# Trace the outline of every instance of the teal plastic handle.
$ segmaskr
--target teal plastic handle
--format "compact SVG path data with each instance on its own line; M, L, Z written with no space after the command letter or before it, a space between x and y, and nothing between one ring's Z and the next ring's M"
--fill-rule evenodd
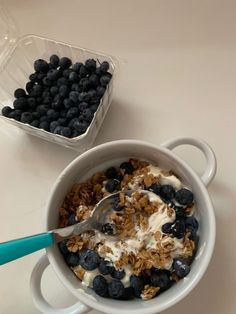
M52 232L45 232L47 233L43 233L18 239L2 243L0 243L0 265L2 265L9 262L29 254L52 245L54 244L54 237Z

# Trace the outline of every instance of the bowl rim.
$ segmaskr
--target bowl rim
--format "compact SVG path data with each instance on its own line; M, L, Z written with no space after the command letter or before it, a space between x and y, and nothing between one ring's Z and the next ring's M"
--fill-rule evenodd
M195 181L207 205L206 208L209 216L208 227L210 236L207 240L207 245L205 248L205 254L202 255L198 271L187 281L185 286L180 290L170 299L162 304L158 303L147 306L149 301L145 301L145 307L140 307L140 310L127 308L127 313L138 314L153 314L164 310L172 306L187 296L198 283L203 276L207 268L212 257L215 243L216 231L216 226L214 210L210 197L205 186L198 175L194 171L186 162L169 149L160 145L156 145L145 141L129 139L119 140L112 141L93 147L76 158L59 174L53 186L48 200L46 206L46 228L48 231L48 221L50 214L51 203L54 196L59 185L63 183L63 180L72 169L76 168L77 164L86 159L90 154L96 154L97 151L104 150L108 147L114 147L118 145L137 145L153 149L161 152L172 159L184 169L191 179L190 181ZM80 300L80 301L89 306L100 311L111 314L120 314L121 308L112 308L107 304L103 303L105 299L98 296L97 299L102 301L98 303L96 299L88 298L86 294L74 289L69 281L58 267L56 259L54 256L52 248L48 247L46 250L50 263L59 278L67 289ZM113 300L116 302L125 302L123 301ZM127 301L124 303L131 302L133 301Z

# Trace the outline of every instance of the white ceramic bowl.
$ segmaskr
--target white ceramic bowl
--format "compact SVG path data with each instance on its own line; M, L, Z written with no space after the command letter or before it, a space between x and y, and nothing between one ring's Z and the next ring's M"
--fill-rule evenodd
M54 186L47 204L46 225L46 230L55 229L58 225L58 209L62 203L65 196L75 182L82 181L88 178L92 174L99 170L103 170L112 165L119 165L121 161L126 160L131 157L142 159L161 166L165 168L174 170L182 179L184 183L192 188L197 204L197 216L199 220L199 232L200 238L197 253L188 276L154 299L146 301L139 299L128 301L122 301L102 298L95 294L92 289L84 287L65 263L61 254L56 245L47 249L47 254L39 260L32 273L31 280L31 289L35 305L42 313L81 313L85 313L93 308L108 314L148 314L157 313L166 309L173 305L185 297L197 284L205 272L210 261L214 247L215 237L215 219L212 204L206 188L213 178L216 171L216 160L214 154L209 145L200 139L188 138L176 138L158 146L156 146L145 142L133 140L123 140L106 143L92 149L81 155L68 165L58 178ZM40 284L42 275L49 262L59 278L68 290L77 297L80 302L68 308L61 310L55 309L47 303L42 295ZM170 150L181 144L189 144L197 147L204 153L207 162L205 172L201 178L192 170L190 166Z

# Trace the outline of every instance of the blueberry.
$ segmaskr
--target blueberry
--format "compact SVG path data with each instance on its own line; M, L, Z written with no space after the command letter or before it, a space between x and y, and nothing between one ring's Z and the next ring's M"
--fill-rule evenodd
M98 275L94 277L92 285L93 290L100 296L102 297L106 297L108 294L108 287L106 279L102 276L100 275Z
M106 61L105 61L101 63L99 69L100 67L100 71L104 74L108 71L109 67L109 63Z
M59 60L59 64L60 68L65 69L69 68L70 67L72 63L71 59L70 59L67 57L63 57Z
M56 134L60 135L61 133L61 131L63 127L61 126L56 126L54 130L53 131L54 134Z
M18 121L20 121L21 116L16 113L16 110L12 110L9 114L8 118L10 118L14 119Z
M87 250L82 252L80 256L80 265L86 270L92 270L96 269L99 265L100 261L100 257L96 251L90 250L89 249Z
M67 96L69 92L69 87L68 89L67 85L61 85L59 88L59 95L63 98L67 97Z
M84 92L88 91L91 86L91 85L88 78L82 78L79 83L79 88L80 86L81 91L86 91Z
M81 92L81 89L78 83L73 83L71 86L71 91Z
M81 133L77 132L79 131L73 130L71 136L71 138L77 137L81 135Z
M100 82L103 87L106 87L110 81L112 79L107 75L103 75L102 77L101 75Z
M15 98L26 97L26 93L24 89L20 88L19 88L15 90L14 95Z
M79 73L80 68L83 64L79 62L78 62L74 63L74 65L72 67L72 68L75 72Z
M84 119L88 122L91 122L93 118L94 114L88 107L86 110L85 108L82 112L82 115Z
M109 261L105 260L102 260L99 265L98 268L99 272L103 275L107 275L112 273L114 270L114 268Z
M140 297L141 294L145 284L144 279L142 276L131 275L130 278L130 284L133 289L134 289L134 293L136 297Z
M101 230L104 234L109 235L114 235L116 233L115 229L115 225L110 223L106 223L102 225L102 230Z
M124 289L124 293L122 297L120 298L123 300L130 300L134 298L134 289L131 287L127 287Z
M29 108L33 109L36 108L37 105L36 100L35 98L31 97L30 96L27 100L27 101Z
M70 137L72 132L71 133L71 129L68 127L63 127L61 130L60 135L64 136L65 137Z
M36 109L36 111L42 115L46 114L48 109L49 108L45 105L39 105Z
M68 122L67 118L59 117L61 118L57 118L59 119L57 120L59 124L59 125L64 126L66 126Z
M190 216L186 218L185 222L186 228L192 227L193 228L197 230L199 225L199 224L196 218L192 216Z
M23 114L22 112L21 118L21 122L25 123L30 124L33 120L32 114L29 112L24 112Z
M53 109L49 109L47 112L47 115L48 117L51 121L56 120L58 119L59 115L59 113Z
M78 82L79 81L79 77L77 73L73 71L69 74L69 81L73 83Z
M40 122L38 120L34 120L29 124L32 126L37 128L38 127Z
M31 95L29 96L36 97L41 96L41 95L43 92L43 87L40 85L35 85L32 90L31 90L29 94Z
M14 110L16 115L21 116L22 112L23 114L22 110L16 109ZM33 113L32 116L34 119Z
M81 102L85 101L85 102L89 100L88 97L88 96L87 92L81 92L79 95L79 101Z
M174 188L170 185L162 185L160 188L160 195L165 201L169 201L173 199L175 196L175 192Z
M52 97L48 96L50 97L47 97L43 98L42 103L43 101L43 104L47 105L51 105L52 101Z
M156 195L160 195L160 190L161 186L159 184L155 183L155 184L150 185L152 186L147 187L147 191L148 190L156 194Z
M97 94L95 90L94 89L90 89L88 92L88 96L90 100L90 103L98 100Z
M63 240L60 242L59 242L58 246L61 253L65 256L71 253L70 252L68 249L67 244L67 240L65 240L67 239Z
M112 167L108 168L105 172L105 176L109 179L113 179L117 178L118 174L118 172L116 168L115 167Z
M63 72L63 76L68 79L69 79L69 76L72 71L73 73L73 70L69 68L67 70L66 68Z
M125 275L125 271L122 269L114 269L112 273L111 274L112 277L116 279L120 279L119 280L123 279Z
M44 86L48 86L48 87L52 86L53 83L47 76L43 78L43 82Z
M60 117L65 118L66 118L67 112L67 110L66 109L62 109L60 112Z
M106 90L103 86L98 86L96 90L97 90L97 94L99 98L102 98Z
M83 65L81 65L79 70L79 74L80 78L86 77L89 73L88 69Z
M50 132L53 132L54 131L56 127L60 125L58 121L52 121L50 124Z
M174 205L175 215L176 213L176 218L184 218L186 214L185 211L185 209L181 206Z
M79 102L78 108L80 112L81 112L86 109L87 109L89 105L87 105L89 104L85 102L81 102L80 104Z
M19 98L14 100L13 105L15 109L24 110L27 108L28 104L27 99L23 97L21 97Z
M69 119L71 119L78 115L79 111L77 107L71 107L68 111L66 117Z
M67 85L68 84L68 80L64 77L60 77L57 81L57 83L56 83L59 88L61 85Z
M41 122L40 121L39 127L40 129L44 129L46 131L50 130L49 129L49 122L45 121Z
M80 256L76 253L70 253L66 256L66 260L65 258L67 264L69 265L67 266L74 267L75 267L79 265L80 261Z
M132 166L131 162L123 162L122 164L121 162L120 169L121 169L123 170L125 174L132 174L134 170L133 166Z
M68 123L68 128L69 126L72 130L74 128L74 124L77 120L78 122L78 118L72 118Z
M63 102L65 108L68 109L74 106L74 102L70 99L69 98L65 98Z
M34 67L35 71L42 72L47 72L49 68L49 67L48 63L44 60L43 59L39 59L34 62Z
M39 73L38 74L38 81L42 81L43 79L46 75L46 73L41 72Z
M35 98L37 105L37 106L42 104L42 97L37 97Z
M56 93L57 95L59 90L57 86L52 86L50 89L50 93L53 97L54 95L55 97Z
M120 181L116 179L110 179L106 182L105 187L106 191L110 193L112 193L119 190L120 188Z
M51 105L52 109L59 110L61 110L63 103L63 101L59 95L57 95L53 98L55 99L53 100Z
M162 232L168 234L170 234L172 231L172 223L166 223L162 225Z
M160 287L161 290L164 290L170 287L171 281L169 277L167 272L163 270L162 270L154 269L151 274L151 278L150 281L152 286Z
M69 99L71 99L74 103L78 103L79 97L79 93L75 91L71 91L69 94Z
M41 96L42 96L43 99L51 96L50 92L50 88L48 87L44 87L44 90Z
M29 80L34 83L38 82L39 81L38 77L38 73L36 72L33 73L29 75Z
M74 126L75 130L79 132L80 134L84 133L87 129L88 125L86 123L78 121L75 121Z
M75 213L74 215L73 213L69 215L68 221L68 225L73 225L79 222L77 220Z
M54 69L50 69L47 73L47 78L53 82L54 82L59 78L60 74L60 72L58 70Z
M86 124L87 128L89 124L87 121L85 121L83 116L81 115L79 115L78 118L77 118L80 123L82 123Z
M36 112L32 112L32 115L34 120L38 120L40 117L41 116L40 113L35 111Z
M113 280L108 284L108 292L110 297L116 299L117 299L121 298L124 294L124 287L123 283L119 280L115 279L111 279Z
M60 60L58 56L56 54L52 54L54 55L51 55L49 60L51 65L53 68L57 68L59 65L59 60Z
M49 121L51 121L49 117L45 115L44 115L40 117L39 122L45 122L45 121L49 123L51 122Z
M90 106L90 110L94 113L97 111L99 104L98 105L94 105Z
M175 197L178 203L182 205L189 205L193 203L194 198L193 193L189 190L185 188L181 188L183 189L178 190L176 193Z
M26 83L26 88L25 88L28 93L30 93L33 88L34 84L34 83L30 81Z
M93 59L88 59L85 61L85 65L87 69L91 72L95 71L96 69L96 61Z
M180 220L176 220L176 221L172 227L172 232L173 236L179 239L183 238L183 237L185 233L185 223L183 219L178 219Z
M2 108L2 115L6 117L8 117L10 113L11 113L13 109L11 107L7 106L6 106Z
M175 259L173 263L173 267L176 274L179 278L183 278L183 277L187 276L190 271L190 266L183 260L179 259Z
M120 205L120 201L119 196L115 198L113 202L113 210L115 211L119 211L123 210L123 207Z
M198 237L197 234L197 229L196 229L189 225L190 226L186 226L188 227L186 228L189 233L190 233L189 238L189 239L194 241L195 242L196 242Z
M91 74L88 79L89 84L93 87L96 88L97 88L100 82L99 77L95 74Z

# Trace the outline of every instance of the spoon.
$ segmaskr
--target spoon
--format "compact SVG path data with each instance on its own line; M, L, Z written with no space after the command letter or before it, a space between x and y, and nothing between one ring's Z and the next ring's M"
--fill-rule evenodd
M72 235L78 235L87 231L94 229L101 231L102 226L105 222L108 214L111 211L120 191L108 196L99 201L95 206L92 212L90 217L82 222L63 228L56 229L46 232L10 241L2 243L0 243L0 265L2 265L9 262L29 254L39 250L53 245L63 240L68 238ZM125 191L126 194L130 195L130 191Z

